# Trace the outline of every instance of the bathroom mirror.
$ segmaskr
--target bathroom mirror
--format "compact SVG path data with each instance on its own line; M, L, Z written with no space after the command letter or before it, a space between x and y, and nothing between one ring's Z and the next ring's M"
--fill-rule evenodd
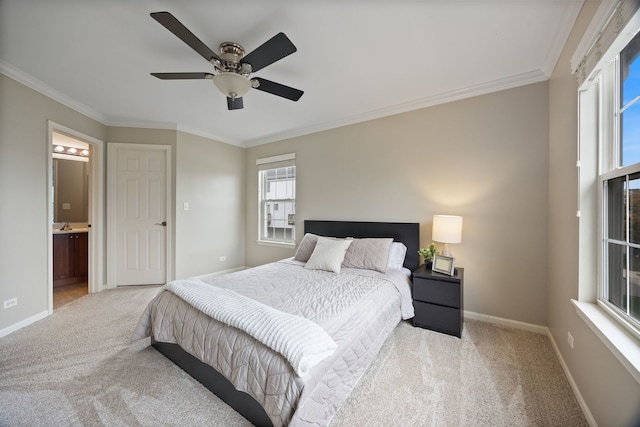
M54 158L52 167L53 197L53 222L88 222L88 162Z

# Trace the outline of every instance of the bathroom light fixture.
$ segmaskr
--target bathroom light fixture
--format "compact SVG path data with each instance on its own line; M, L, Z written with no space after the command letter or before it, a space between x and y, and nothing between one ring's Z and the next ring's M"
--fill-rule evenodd
M432 239L437 242L445 243L442 253L442 255L450 257L453 256L448 246L449 243L461 243L461 236L463 219L461 216L443 215L433 215Z
M53 151L55 155L59 154L62 155L80 157L85 158L85 159L89 157L90 153L89 149L73 147L61 145L54 145Z

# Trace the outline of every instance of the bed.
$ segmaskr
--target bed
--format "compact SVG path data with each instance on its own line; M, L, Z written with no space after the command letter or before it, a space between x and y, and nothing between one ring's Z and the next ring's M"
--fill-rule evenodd
M147 307L134 333L134 339L150 336L153 347L200 382L256 426L282 426L328 425L399 322L412 316L409 275L418 267L419 223L401 223L325 221L306 220L304 226L305 235L295 257L227 275L204 276L195 281L167 285ZM385 272L359 268L345 262L338 274L310 268L323 244L338 245L318 235L355 241L349 246L363 248L363 242L402 243L407 248L402 268L390 268ZM263 311L240 320L229 320L210 310L234 311L233 307L253 306L254 299L257 310L265 310L288 323L278 323L267 335L272 342L266 344L244 329L246 323L262 317ZM300 355L298 343L280 348L281 340L270 336L293 328L303 342L318 352ZM216 297L232 298L221 308L203 306L199 292L208 291L216 288ZM301 261L296 259L311 236L318 242L310 249L311 259ZM255 329L271 322L266 320L249 327ZM357 266L366 256L353 261ZM167 286L187 286L178 290Z

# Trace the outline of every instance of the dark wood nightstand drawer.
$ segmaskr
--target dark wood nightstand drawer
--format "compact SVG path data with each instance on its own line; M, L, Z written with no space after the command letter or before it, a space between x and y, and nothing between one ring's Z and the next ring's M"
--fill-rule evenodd
M430 279L426 279L415 277L413 283L413 299L419 301L443 305L450 307L459 308L461 307L461 299L460 284L447 281L442 281Z
M413 287L412 292L415 315L413 322L414 326L426 328L456 336L461 338L463 323L464 268L457 268L454 275L450 276L435 272L423 265L413 272Z
M440 332L456 336L461 338L462 324L462 318L460 309L447 307L439 305L429 304L414 300L415 316L413 320L413 325L428 328Z

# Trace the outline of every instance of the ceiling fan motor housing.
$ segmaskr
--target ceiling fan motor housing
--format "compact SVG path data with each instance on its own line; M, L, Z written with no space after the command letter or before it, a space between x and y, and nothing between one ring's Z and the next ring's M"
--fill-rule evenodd
M219 45L220 53L220 64L215 64L217 67L219 72L234 72L247 75L251 72L250 64L241 64L240 61L245 55L245 50L241 45L233 42L224 42Z

